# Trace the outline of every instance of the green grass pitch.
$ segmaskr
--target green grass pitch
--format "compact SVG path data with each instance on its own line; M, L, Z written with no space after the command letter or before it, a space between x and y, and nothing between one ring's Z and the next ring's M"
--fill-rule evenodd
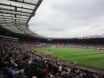
M35 48L33 49L37 51L44 52L46 54L53 56L51 57L56 57L60 60L64 60L64 61L72 63L76 62L77 65L81 65L84 66L98 69L103 70L104 70L104 51L102 50L94 50L88 49L74 48ZM48 51L49 50L51 51Z

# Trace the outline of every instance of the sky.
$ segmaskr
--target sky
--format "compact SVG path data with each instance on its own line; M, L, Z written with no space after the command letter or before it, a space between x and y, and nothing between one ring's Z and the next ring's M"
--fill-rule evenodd
M36 15L34 17L33 16L29 22L29 29L38 34L42 36L49 37L54 38L52 37L61 38L73 38L85 36L95 35L104 34L104 0L43 0L43 1L39 7L36 12Z

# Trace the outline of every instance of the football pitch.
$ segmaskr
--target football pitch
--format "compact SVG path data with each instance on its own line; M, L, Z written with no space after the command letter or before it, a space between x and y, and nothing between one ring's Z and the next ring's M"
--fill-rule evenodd
M104 70L104 50L94 50L88 49L74 48L34 48L34 50L38 51L43 52L48 55L51 55L52 57L56 57L60 60L64 60L64 61L72 63L76 62L77 65L80 65L93 68L97 69Z

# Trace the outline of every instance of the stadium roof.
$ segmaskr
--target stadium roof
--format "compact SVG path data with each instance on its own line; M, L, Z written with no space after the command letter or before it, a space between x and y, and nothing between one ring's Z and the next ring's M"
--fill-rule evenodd
M34 33L28 29L28 23L30 19L34 16L36 11L40 4L41 4L42 0L0 0L0 27L0 31L4 31L5 33L5 31L1 29L2 28L6 29L14 33L16 33L24 35L39 37L41 38L43 36L40 36L35 33Z

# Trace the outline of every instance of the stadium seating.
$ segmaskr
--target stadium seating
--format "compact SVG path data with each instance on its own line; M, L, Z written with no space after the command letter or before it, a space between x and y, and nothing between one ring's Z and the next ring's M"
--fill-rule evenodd
M16 42L9 40L2 40L0 45L0 70L6 75L8 75L5 77L12 78L33 78L31 77L36 76L38 78L55 78L59 77L64 78L74 78L72 77L81 78L104 78L103 74L100 74L86 70L81 69L73 67L68 67L65 65L59 63L61 62L57 61L53 61L46 58L48 57L45 55L43 57L43 53L38 52L34 51L34 52L27 48L30 48L30 45L29 47L24 44L26 43L20 42ZM75 44L71 46L77 47L80 46L79 44ZM58 71L60 65L62 66L62 70L60 71ZM60 43L59 46L61 46L64 44ZM28 43L31 44L33 43ZM39 55L36 54L38 53ZM32 45L31 47L33 47ZM21 71L22 69L22 73ZM12 71L13 70L15 71Z

